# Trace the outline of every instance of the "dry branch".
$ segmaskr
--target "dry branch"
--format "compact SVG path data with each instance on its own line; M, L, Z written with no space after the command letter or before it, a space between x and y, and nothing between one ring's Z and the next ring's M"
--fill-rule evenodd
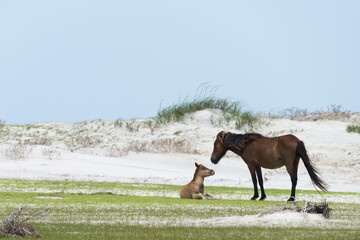
M31 213L29 213L27 206L23 206L16 211L12 213L4 219L0 225L0 237L41 237L39 233L36 232L34 228L31 224L25 222L31 219L35 220L43 217L47 215L49 208L41 210L42 209L37 209Z
M260 214L260 217L265 215L267 214L271 214L277 212L288 211L299 212L317 214L322 214L325 218L329 218L330 216L330 212L332 209L328 207L328 202L327 204L326 199L325 199L319 204L315 203L311 201L302 201L288 202L284 204L280 204L280 210L278 207L274 209L264 212ZM299 206L300 203L305 203L304 206Z

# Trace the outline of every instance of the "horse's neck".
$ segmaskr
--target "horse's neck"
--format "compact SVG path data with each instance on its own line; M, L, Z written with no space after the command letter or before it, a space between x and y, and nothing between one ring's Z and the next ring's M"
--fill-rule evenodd
M199 185L203 185L204 181L204 177L203 177L199 175L195 174L193 180L192 181Z
M242 144L242 140L245 140L245 135L243 134L231 134L227 140L228 140L227 145L226 143L228 150L229 150L241 156L243 153L245 149L246 146L243 142ZM237 145L242 145L241 147Z
M245 150L245 145L244 147L240 149L236 147L233 145L229 145L228 147L228 151L229 150L240 156L242 156L242 155Z

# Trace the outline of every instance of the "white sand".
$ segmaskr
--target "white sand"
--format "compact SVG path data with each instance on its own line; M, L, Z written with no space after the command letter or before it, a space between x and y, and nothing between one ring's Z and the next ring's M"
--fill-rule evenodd
M206 185L246 187L252 188L251 178L246 165L240 157L232 153L228 153L217 165L210 163L210 157L215 137L219 131L224 130L236 133L244 133L240 130L236 130L231 126L214 127L210 121L210 116L217 117L219 112L206 110L188 116L184 122L165 125L151 133L150 128L141 126L138 132L131 132L124 126L115 128L113 122L97 121L73 124L52 123L36 124L36 128L30 128L14 126L3 126L0 147L0 178L71 180L100 181L137 182L175 184L183 185L192 179L195 161L215 170L216 174L204 180ZM309 154L320 171L321 175L330 187L330 191L360 192L360 134L346 132L346 127L352 120L347 122L323 120L313 121L296 121L284 119L276 119L256 131L267 136L282 135L292 133L305 142ZM168 138L188 141L199 154L132 152L124 156L114 157L108 156L112 149L120 149L135 141L149 141ZM290 179L284 167L277 170L262 170L265 177L265 189L270 188L290 189L291 185ZM48 146L40 145L26 145L24 151L28 154L23 158L14 159L9 152L19 140L38 140L42 138L50 139L52 143ZM297 189L314 189L309 176L302 162L300 163ZM71 146L70 142L77 138L70 136L77 136L88 137L91 141L100 140L101 144L94 144L94 147L86 148ZM145 122L140 119L136 123ZM60 134L64 139L59 138Z

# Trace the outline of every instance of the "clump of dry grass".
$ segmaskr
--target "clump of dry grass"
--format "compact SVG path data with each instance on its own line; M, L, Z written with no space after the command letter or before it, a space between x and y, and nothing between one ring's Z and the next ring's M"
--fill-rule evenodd
M14 159L19 159L27 157L29 153L30 154L32 150L32 149L28 147L21 142L16 143L18 144L13 145L5 150L5 155L7 158Z
M127 147L129 151L140 152L144 152L165 153L173 152L176 153L184 153L197 154L198 152L197 150L193 149L193 148L190 142L184 139L166 138L164 139L158 139L150 141L135 141L130 143Z
M344 109L342 105L339 105L333 104L329 106L328 105L327 110L320 110L312 112L310 112L306 109L302 109L298 108L295 107L286 109L274 115L277 117L284 118L288 118L292 120L303 121L308 121L327 120L331 120L346 121L350 119L351 115L350 111Z
M131 152L140 152L163 153L177 153L196 154L200 154L197 150L193 148L192 144L188 141L184 139L168 138L158 139L150 141L138 141L140 140L130 142L126 147L122 148L111 148L108 152L107 156L118 157L124 156Z
M38 209L33 212L29 214L27 206L25 206L20 208L16 211L12 213L4 219L0 225L0 237L9 237L13 238L20 237L31 237L38 238L42 236L34 230L36 229L30 224L25 222L31 219L38 219L42 217L46 216L46 213L49 209L42 210Z
M26 139L24 142L24 144L29 145L36 145L51 146L53 141L53 140L49 138L36 138L32 139Z
M61 156L61 153L58 151L54 149L48 148L44 149L42 151L43 157L44 155L47 159L51 160L55 158L57 158Z
M92 148L97 146L102 143L102 140L98 138L94 137L84 136L76 136L71 138L71 142L67 145L69 145L69 147L82 148Z

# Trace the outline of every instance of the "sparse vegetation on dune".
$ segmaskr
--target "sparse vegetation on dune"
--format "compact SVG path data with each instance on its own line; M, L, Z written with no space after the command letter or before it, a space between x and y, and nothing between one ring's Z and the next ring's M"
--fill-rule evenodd
M186 114L190 114L199 111L207 109L213 109L220 110L222 114L214 118L210 119L213 125L220 126L229 125L232 120L236 129L240 129L242 128L246 129L251 130L255 129L261 122L259 118L250 111L244 111L242 107L240 102L233 101L223 98L216 98L215 96L216 88L209 89L209 85L201 85L198 90L198 94L191 100L186 99L178 103L168 107L159 110L155 120L158 125L167 123L172 122L177 122L181 121L185 118Z
M292 120L305 121L329 120L347 121L352 117L351 112L347 110L341 105L332 104L327 107L327 109L325 110L309 111L308 109L304 108L291 107L283 110L279 110L275 112L273 111L263 115L270 118L287 118Z
M132 141L128 143L125 147L121 148L113 148L115 147L109 149L107 155L113 157L117 157L126 156L130 152L135 152L139 153L143 152L158 153L179 153L196 154L200 153L194 148L190 142L184 139L168 138L163 138L161 139L157 139L150 141Z

